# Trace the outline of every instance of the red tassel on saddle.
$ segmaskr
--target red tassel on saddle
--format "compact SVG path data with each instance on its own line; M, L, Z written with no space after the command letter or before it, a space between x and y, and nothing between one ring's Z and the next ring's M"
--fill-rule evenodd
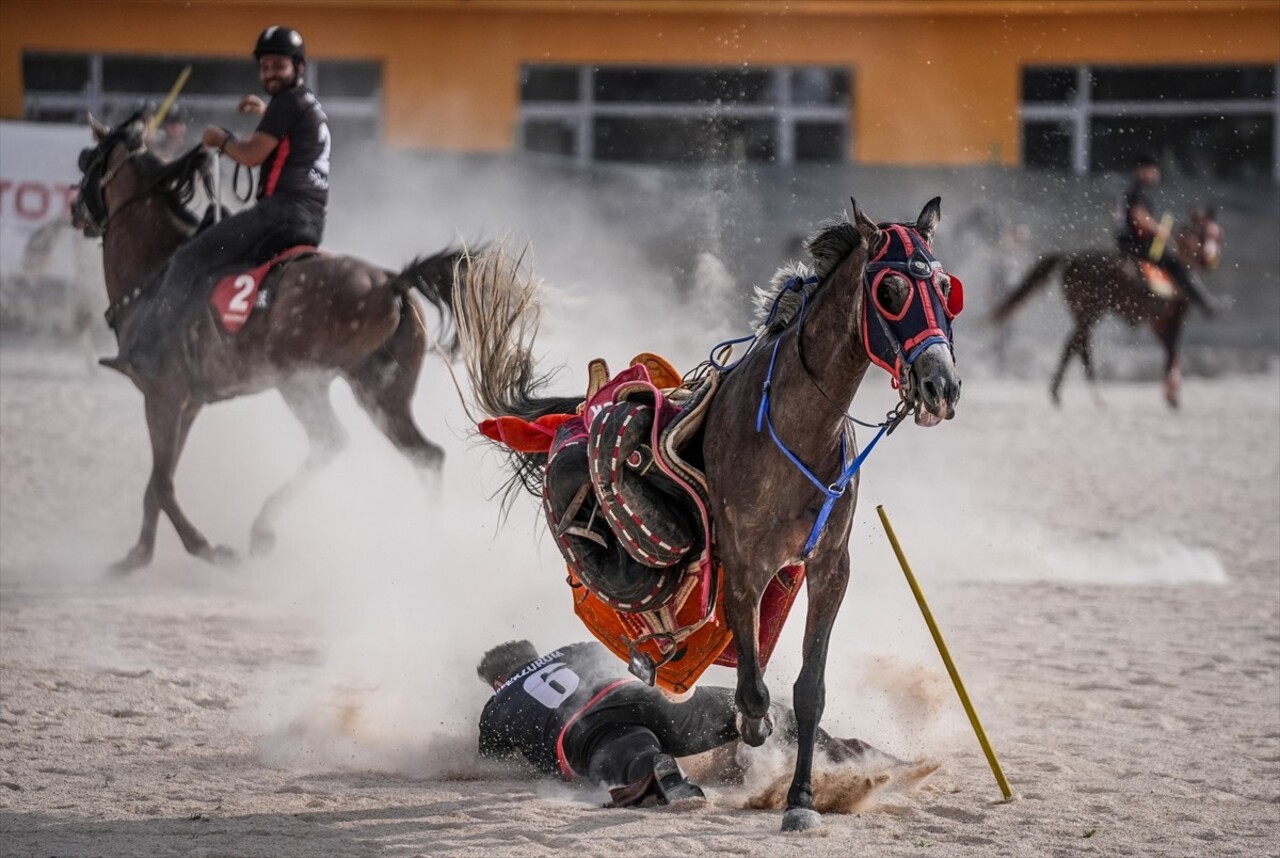
M505 416L483 420L478 427L480 432L487 437L521 453L548 453L556 432L560 425L578 415L572 414L548 414L532 422L513 416Z

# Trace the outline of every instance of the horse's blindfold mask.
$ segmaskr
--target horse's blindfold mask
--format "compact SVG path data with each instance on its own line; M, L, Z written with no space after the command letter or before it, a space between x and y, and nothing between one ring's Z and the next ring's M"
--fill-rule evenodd
M862 323L862 334L871 360L900 381L919 353L933 342L943 342L952 347L951 321L963 310L965 289L959 278L944 272L940 263L935 260L923 238L913 229L894 224L886 227L886 239L878 254L867 264L865 280L867 290ZM899 312L892 313L880 303L878 286L892 272L896 272L910 284L910 290ZM944 277L950 281L950 291L943 292Z

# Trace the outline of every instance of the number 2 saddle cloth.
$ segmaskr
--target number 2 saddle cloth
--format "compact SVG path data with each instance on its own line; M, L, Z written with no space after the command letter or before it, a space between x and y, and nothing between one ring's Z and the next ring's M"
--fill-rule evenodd
M722 582L726 572L715 558L702 457L702 424L722 376L714 369L695 384L686 384L666 359L644 352L611 379L604 360L590 361L588 395L576 414L547 416L531 423L512 416L486 420L480 426L481 433L520 452L548 454L543 484L543 506L549 528L567 564L575 612L594 636L645 680L675 694L687 693L710 664L737 666L731 631L724 620ZM762 597L759 648L761 666L766 665L805 575L803 564L782 569Z

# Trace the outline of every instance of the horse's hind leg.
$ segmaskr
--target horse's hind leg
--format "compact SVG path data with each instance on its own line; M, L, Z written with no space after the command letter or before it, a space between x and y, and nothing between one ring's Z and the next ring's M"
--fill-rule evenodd
M347 376L355 397L385 436L423 472L435 478L440 474L444 457L443 449L425 438L413 418L411 405L425 353L425 331L411 300L406 297L401 320L391 339L377 352Z
M278 388L287 406L304 427L309 441L309 454L299 470L267 499L252 525L250 535L250 552L259 557L269 553L275 546L275 524L280 514L320 470L334 459L347 444L347 436L334 411L329 396L330 377L312 376L294 378L280 384Z
M796 764L782 827L784 831L807 830L818 825L821 819L813 808L812 767L819 726L825 705L825 670L832 629L849 579L849 560L846 550L840 549L831 557L811 560L806 571L809 605L805 631L802 668L793 687L798 739Z

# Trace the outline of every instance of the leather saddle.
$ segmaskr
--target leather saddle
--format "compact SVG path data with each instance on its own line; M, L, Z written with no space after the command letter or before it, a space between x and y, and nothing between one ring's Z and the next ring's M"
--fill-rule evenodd
M545 472L543 502L549 526L574 577L605 605L625 613L655 612L671 601L690 575L700 575L709 565L706 481L697 463L686 460L681 451L700 452L700 444L687 444L699 430L718 377L711 376L694 390L682 386L680 377L662 358L644 353L611 380L604 360L592 361L589 368L591 382L583 410L556 428Z

